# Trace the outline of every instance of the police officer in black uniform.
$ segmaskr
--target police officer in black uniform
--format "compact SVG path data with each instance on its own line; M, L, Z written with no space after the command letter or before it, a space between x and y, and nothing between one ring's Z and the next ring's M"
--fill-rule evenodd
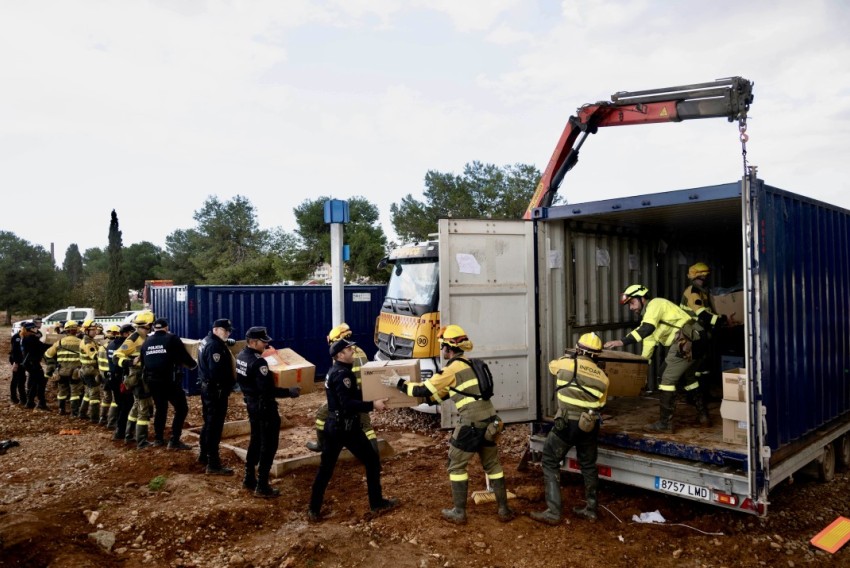
M132 390L125 387L123 381L126 371L115 362L114 356L126 339L134 330L133 324L125 324L121 326L119 335L107 344L107 354L109 361L109 378L106 386L113 392L113 400L117 405L116 428L113 435L113 440L124 440L128 416L134 401Z
M314 522L320 520L324 493L331 478L341 450L345 447L365 466L370 509L374 513L383 512L398 505L397 499L383 499L380 477L380 461L379 456L362 430L359 414L376 410L380 411L385 409L384 399L364 402L353 369L355 342L341 339L330 345L329 352L335 363L327 375L325 388L328 404L328 417L325 422L324 431L325 437L321 458L321 463L312 487L312 492L307 517Z
M157 318L153 324L154 333L148 336L140 351L145 377L148 383L155 406L154 429L155 437L154 446L165 446L164 433L169 403L173 406L175 411L172 426L172 435L168 445L168 449L186 450L192 448L180 440L185 419L188 414L188 402L182 386L182 374L177 374L181 366L194 369L197 365L178 336L168 331L168 321L164 318Z
M200 453L198 461L206 466L206 473L213 475L233 475L233 469L222 466L219 449L223 428L228 407L228 400L235 383L233 356L228 348L236 342L230 338L233 328L230 319L217 319L213 324L211 332L200 342L198 353L199 385L201 389L202 408L204 421L200 436Z
M246 333L247 346L237 355L236 366L236 377L244 396L250 423L250 440L247 454L243 487L254 491L256 495L263 497L276 497L280 491L269 486L269 473L279 442L280 418L276 398L297 398L300 394L300 387L284 388L276 387L274 377L262 355L265 349L272 340L268 335L266 327L250 327Z
M21 333L25 329L22 325L19 331L12 335L10 348L9 361L12 368L12 373L10 387L10 399L13 404L26 404L26 373L23 367L23 353L21 347L22 338Z
M21 401L26 403L26 407L31 409L36 407L36 399L38 399L38 408L44 410L48 409L45 390L47 381L41 364L44 354L50 346L41 342L40 321L26 322L22 327L20 348L22 355L21 366L28 376L26 387L26 399Z

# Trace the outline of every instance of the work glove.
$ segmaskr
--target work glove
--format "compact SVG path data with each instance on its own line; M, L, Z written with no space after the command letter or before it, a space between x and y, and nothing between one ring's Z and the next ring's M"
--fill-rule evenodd
M129 369L132 365L132 361L128 358L124 358L121 362L121 367L125 369Z
M236 340L231 338L227 338L229 339L225 340L226 345L230 347L235 345L236 344Z
M291 387L288 389L289 391L290 398L297 398L300 396L300 392L301 388L299 387Z
M56 369L55 365L48 365L46 368L46 374L48 377L52 377Z
M385 386L391 388L397 388L402 391L402 386L405 382L404 379L397 377L389 376L387 377L383 377L380 382Z

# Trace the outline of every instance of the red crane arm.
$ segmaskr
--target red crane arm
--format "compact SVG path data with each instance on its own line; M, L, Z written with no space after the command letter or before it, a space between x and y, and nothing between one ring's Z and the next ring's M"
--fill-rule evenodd
M620 92L613 95L610 100L581 106L575 116L570 117L524 214L523 219L532 219L536 208L550 206L566 173L577 163L579 150L589 134L595 134L600 127L669 122L677 122L690 119L724 117L731 121L735 120L744 121L753 98L752 91L753 83L739 76L712 82L635 92Z

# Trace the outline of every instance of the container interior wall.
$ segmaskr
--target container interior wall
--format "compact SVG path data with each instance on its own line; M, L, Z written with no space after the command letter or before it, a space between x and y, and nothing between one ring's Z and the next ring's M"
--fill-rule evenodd
M760 323L759 327L762 401L767 410L767 441L774 450L800 438L850 411L850 268L850 212L764 185L758 196L758 216L759 246L756 252L758 272Z
M723 225L738 229L717 234L689 230L688 215L701 216L701 204L695 203L692 207L683 206L668 224L657 219L645 224L615 220L606 223L598 214L592 223L575 220L555 220L543 223L538 233L538 261L541 280L539 302L541 315L547 322L541 329L540 385L543 416L553 416L557 409L553 377L548 375L548 362L562 355L565 349L573 346L581 334L594 330L606 341L621 338L639 325L640 319L620 304L621 293L629 284L642 284L648 287L652 297L664 297L679 305L684 289L689 283L686 276L689 265L702 260L712 267L710 286L728 288L740 287L742 280L742 240L740 228L740 205L725 208ZM740 328L718 342L726 350L743 356L743 335ZM662 353L657 349L650 370L650 390L658 381ZM640 354L640 345L627 348L630 352Z

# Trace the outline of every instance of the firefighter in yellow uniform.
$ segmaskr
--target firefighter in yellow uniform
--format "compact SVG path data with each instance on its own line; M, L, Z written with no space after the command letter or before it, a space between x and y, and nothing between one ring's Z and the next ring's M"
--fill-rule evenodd
M151 394L145 379L140 354L141 348L150 331L155 318L153 312L146 310L138 313L133 322L135 331L128 336L113 356L116 365L125 370L126 374L123 383L124 388L133 392L134 401L128 417L125 435L125 443L130 443L135 439L138 449L143 449L151 445L147 438L152 413L153 405Z
M47 364L47 376L53 376L58 373L58 391L57 398L59 406L59 414L67 414L66 405L70 399L70 408L72 416L78 416L81 401L82 389L82 382L79 377L80 357L80 339L76 336L79 327L77 321L69 320L64 324L63 329L65 336L52 345L45 353L44 357Z
M97 356L99 346L95 339L102 328L91 319L87 319L82 323L83 336L80 343L80 367L79 374L85 389L78 417L86 421L90 418L95 425L100 419L100 394L102 381L100 374ZM89 418L89 408L92 412Z
M691 283L684 291L680 303L680 307L691 316L693 320L698 321L706 331L706 346L703 356L694 364L693 371L700 383L700 387L693 395L700 397L702 406L706 407L707 398L714 358L714 352L712 346L712 334L716 329L727 325L727 319L725 315L718 315L715 311L710 293L706 285L706 281L710 274L710 269L706 263L698 262L689 267L687 276ZM711 422L708 412L699 414L700 425L711 426Z
M315 424L317 440L305 443L308 449L315 452L321 452L323 448L325 422L328 416L328 404L324 403L317 411ZM370 413L360 413L360 424L375 452L379 455L377 437L371 422ZM362 384L360 368L368 361L368 357L362 349L354 345L354 360L352 370L357 380L357 386L362 392ZM330 331L327 337L329 346L342 339L349 339L353 333L347 323L341 323Z
M642 356L650 360L656 346L668 349L665 359L665 366L658 389L661 391L660 404L660 420L645 426L645 431L654 432L673 433L672 419L674 411L677 385L683 376L687 378L684 387L685 392L693 391L699 388L699 380L690 371L695 361L702 356L704 341L704 331L701 325L677 305L664 298L648 298L648 288L638 283L626 287L621 297L621 304L626 305L634 314L643 314L640 326L628 334L623 339L606 342L603 348L610 349L638 343L642 343ZM697 402L697 409L700 414L707 412L703 402Z
M430 403L439 403L448 398L453 400L459 414L459 424L455 429L450 440L448 472L452 490L453 508L441 510L442 518L461 525L466 522L466 506L468 490L468 464L473 455L478 454L496 499L499 521L508 522L514 518L514 512L508 507L507 494L503 470L498 457L496 437L504 426L491 401L482 398L478 380L473 369L463 357L464 352L473 350L473 344L463 329L457 325L449 325L441 330L438 336L441 347L441 356L448 361L442 370L421 384L407 382L403 379L385 378L380 381L386 386L394 387L411 397L427 397Z
M117 414L118 406L115 401L114 394L109 385L110 368L109 363L108 344L120 335L120 326L116 324L111 324L106 328L104 341L99 345L97 355L98 367L102 381L101 386L101 394L100 415L99 424L104 425L107 429L114 430L117 419Z
M550 362L549 369L556 378L558 409L553 426L545 441L542 460L545 494L547 509L542 512L531 512L531 519L551 525L560 524L562 509L561 502L560 465L570 448L575 447L585 487L586 506L573 508L574 512L581 517L590 520L596 520L598 477L596 463L598 451L599 412L605 405L609 383L608 377L596 362L602 350L602 340L594 333L587 333L580 337L575 347L575 353Z

